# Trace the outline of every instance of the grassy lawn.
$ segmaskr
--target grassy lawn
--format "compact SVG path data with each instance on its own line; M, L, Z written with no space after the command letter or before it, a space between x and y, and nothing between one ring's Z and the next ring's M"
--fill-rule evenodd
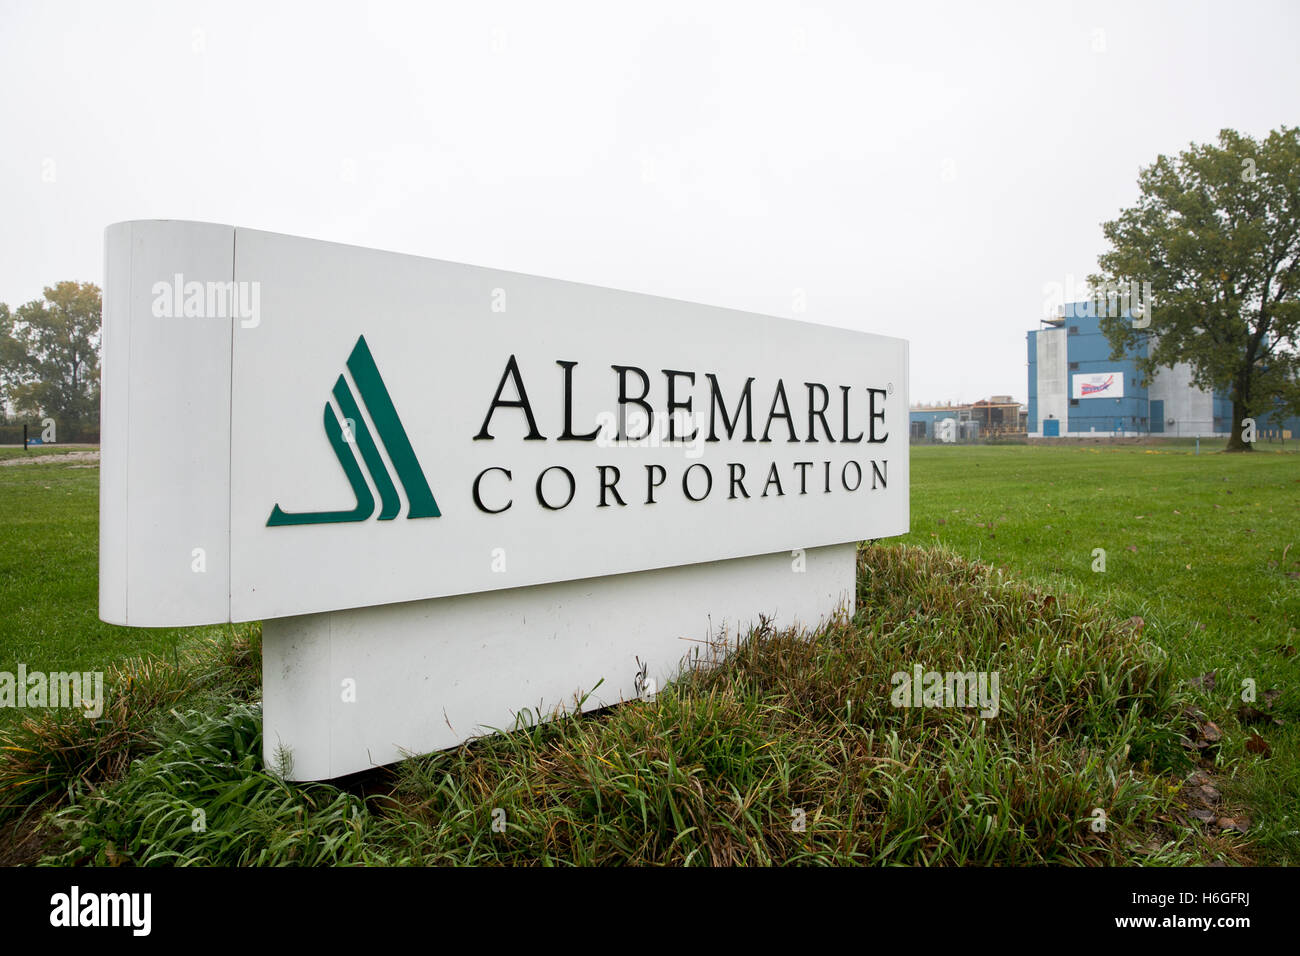
M1199 703L1227 734L1219 759L1228 776L1227 790L1256 810L1251 834L1264 858L1300 863L1300 660L1296 653L1300 611L1300 456L1265 445L1249 456L1211 453L1194 454L1191 440L1150 448L1127 446L917 447L913 449L912 532L903 543L944 545L971 559L991 563L1054 592L1072 592L1106 606L1119 618L1142 617L1145 636L1169 652L1179 679L1190 681L1214 671L1213 687L1195 687ZM1256 699L1246 727L1238 718L1245 679L1254 681ZM1267 759L1244 751L1251 732L1262 734L1272 751ZM1105 572L1093 571L1097 548L1105 549Z
M32 452L50 459L37 464L0 466L0 671L15 673L19 661L41 671L100 670L108 663L152 653L174 657L186 635L198 636L202 631L122 628L98 620L98 468L60 462L52 445ZM0 728L16 723L24 715L14 708L0 708ZM62 453L83 448L58 447ZM14 449L0 449L1 458Z
M641 702L485 739L335 785L288 785L260 767L259 629L152 631L111 627L96 620L97 471L56 461L0 469L0 668L109 669L110 705L101 721L50 710L20 728L16 711L0 709L0 725L21 749L0 751L0 823L35 805L53 812L39 833L44 853L75 863L645 863L1162 864L1211 861L1300 863L1295 631L1300 615L1299 455L1212 455L1187 447L921 447L913 450L912 535L860 553L857 614L806 635L760 629L746 644ZM999 672L1001 711L989 721L969 709L892 707L890 675L924 669ZM1197 760L1223 794L1215 813L1250 818L1245 834L1192 820L1182 781ZM1187 744L1213 719L1223 737L1196 754ZM1243 712L1242 680L1255 681L1257 701ZM1256 732L1269 752L1247 752L1246 741ZM505 810L505 832L493 830L493 809ZM192 830L195 810L206 811L207 830ZM1105 572L1093 571L1096 548L1105 548ZM31 846L9 858L35 860Z
M715 864L1163 864L1244 858L1239 839L1201 832L1183 820L1178 784L1188 767L1180 694L1164 654L1085 604L998 582L995 575L938 550L891 547L861 551L858 613L808 634L760 628L740 647L715 647L715 666L695 669L647 700L499 734L339 784L286 784L261 767L256 655L238 641L176 668L164 663L114 676L115 704L99 723L57 710L32 726L0 769L0 784L23 797L62 797L64 781L74 780L72 796L51 820L50 859L75 864ZM891 677L916 667L939 670L992 670L1005 679L995 720L967 708L896 707L891 701ZM218 673L246 675L221 699L194 708L189 691Z

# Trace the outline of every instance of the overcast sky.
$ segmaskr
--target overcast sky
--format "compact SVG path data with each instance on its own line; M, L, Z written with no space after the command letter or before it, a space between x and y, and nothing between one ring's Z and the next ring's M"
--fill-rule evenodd
M999 392L1026 398L1025 335L1046 312L1047 285L1083 281L1103 247L1100 224L1135 199L1138 168L1229 126L1255 137L1300 120L1300 3L1116 3L494 3L83 3L0 0L0 300L17 306L61 279L102 282L103 228L116 220L166 218L220 222L597 284L900 336L911 340L912 400L972 400Z

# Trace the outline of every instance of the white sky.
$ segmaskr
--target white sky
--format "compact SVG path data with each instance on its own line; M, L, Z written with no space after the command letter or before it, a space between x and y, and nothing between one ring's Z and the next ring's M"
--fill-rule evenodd
M1300 3L1116 3L470 3L88 3L0 0L0 300L15 306L64 278L102 283L103 227L115 221L150 217L215 221L603 285L902 336L912 340L912 400L972 400L998 392L1026 398L1025 335L1047 311L1045 285L1083 281L1103 247L1100 224L1136 198L1137 168L1229 126L1257 137L1300 118Z

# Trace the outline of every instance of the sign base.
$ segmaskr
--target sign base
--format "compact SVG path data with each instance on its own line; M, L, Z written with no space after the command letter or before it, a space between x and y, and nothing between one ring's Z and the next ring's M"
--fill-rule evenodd
M494 731L511 729L521 711L546 720L558 707L571 712L584 693L583 711L639 697L638 675L645 664L642 686L662 688L691 656L708 657L707 641L723 632L742 635L765 614L775 626L815 626L841 609L854 611L857 544L851 543L506 590L265 620L263 626L264 759L291 780L326 780L456 745Z

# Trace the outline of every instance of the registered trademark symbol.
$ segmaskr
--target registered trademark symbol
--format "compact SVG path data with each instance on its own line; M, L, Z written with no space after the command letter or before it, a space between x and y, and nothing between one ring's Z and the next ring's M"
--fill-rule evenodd
M893 394L894 390L894 386L892 382L887 384L887 390L888 394Z

